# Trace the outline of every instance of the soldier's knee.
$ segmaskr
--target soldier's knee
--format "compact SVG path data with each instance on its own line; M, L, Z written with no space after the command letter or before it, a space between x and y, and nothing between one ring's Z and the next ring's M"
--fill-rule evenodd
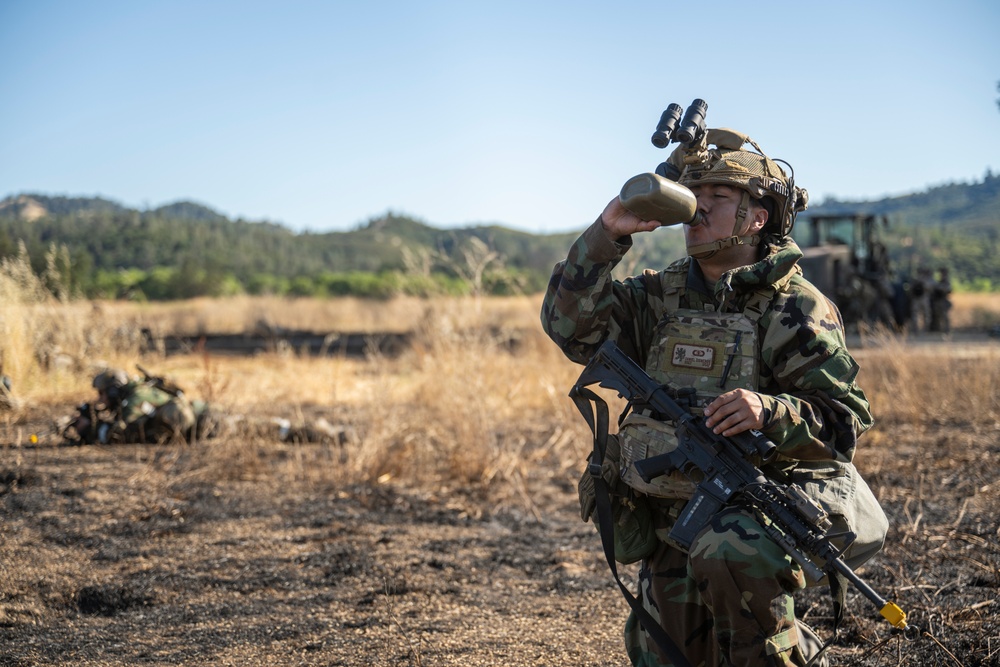
M762 528L755 517L745 512L737 511L720 513L696 537L689 552L689 568L698 581L712 582L732 581L745 576L768 579L786 577L790 562L786 553Z

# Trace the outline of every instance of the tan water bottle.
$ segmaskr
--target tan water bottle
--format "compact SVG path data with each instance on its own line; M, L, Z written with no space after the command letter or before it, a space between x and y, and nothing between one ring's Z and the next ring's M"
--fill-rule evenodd
M686 187L654 173L643 173L629 179L622 188L619 196L623 206L643 220L655 220L666 226L681 224L696 225L701 221L697 211L697 200L693 193Z

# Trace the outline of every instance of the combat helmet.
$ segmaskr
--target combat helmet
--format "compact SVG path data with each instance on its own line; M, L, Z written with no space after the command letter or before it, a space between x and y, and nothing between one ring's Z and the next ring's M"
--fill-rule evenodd
M806 190L795 186L793 173L789 165L789 174L762 151L756 143L745 134L729 129L708 129L701 145L685 147L679 161L683 164L678 182L687 187L704 184L723 184L738 188L744 193L737 219L737 230L749 212L750 198L761 201L767 209L769 216L763 232L783 237L790 233L797 213L806 209L809 195ZM756 235L746 238L737 237L735 230L732 238L712 244L717 249L742 243L758 244L761 239ZM693 254L698 250L704 250L700 246L688 250ZM744 149L748 143L754 150Z
M125 386L129 380L127 373L121 369L109 368L95 376L92 383L93 387L99 391L108 392L113 389L119 389Z

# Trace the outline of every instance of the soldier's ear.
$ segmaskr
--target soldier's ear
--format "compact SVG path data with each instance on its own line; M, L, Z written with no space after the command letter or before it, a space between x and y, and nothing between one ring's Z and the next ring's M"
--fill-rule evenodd
M751 232L757 232L762 230L767 223L769 218L768 210L763 206L754 206L752 210L751 225Z

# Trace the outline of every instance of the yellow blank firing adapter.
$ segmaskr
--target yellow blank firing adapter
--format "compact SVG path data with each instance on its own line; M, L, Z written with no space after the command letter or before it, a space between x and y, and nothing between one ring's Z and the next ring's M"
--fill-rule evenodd
M892 602L887 602L880 610L881 615L892 625L897 628L904 630L908 627L906 620L906 614L899 606Z
M881 615L893 626L898 629L903 631L904 638L910 641L914 640L921 636L922 632L918 626L908 624L906 620L907 614L898 606L892 602L887 602L880 610Z

